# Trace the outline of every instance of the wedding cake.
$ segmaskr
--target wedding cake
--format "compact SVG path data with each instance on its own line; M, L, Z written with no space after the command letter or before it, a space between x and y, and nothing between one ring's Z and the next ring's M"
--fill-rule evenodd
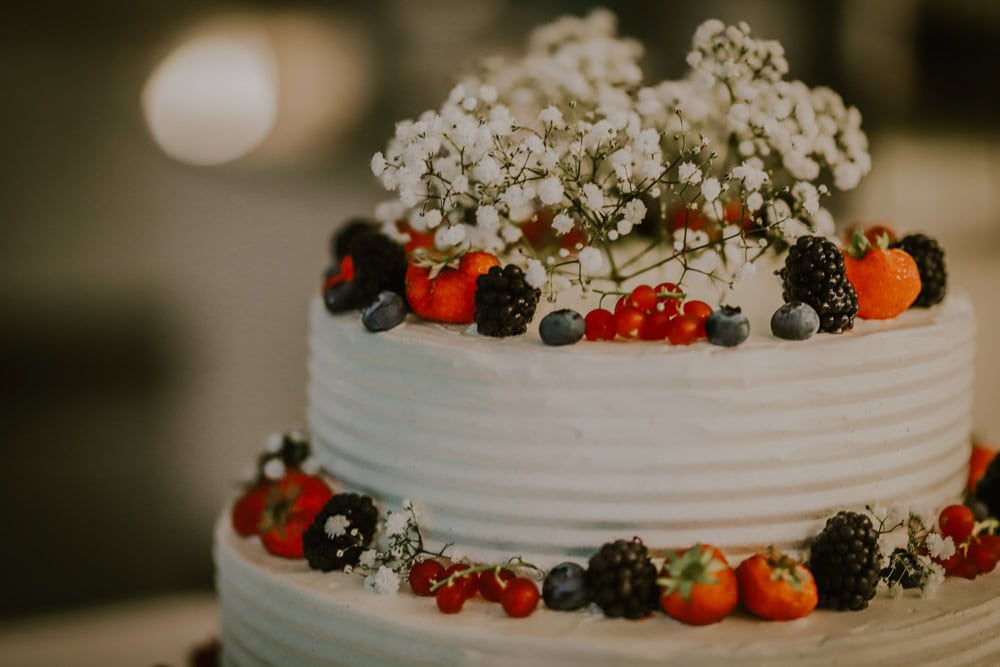
M970 445L975 319L967 297L947 290L943 251L927 236L861 227L840 248L823 197L855 187L871 167L858 113L833 92L791 81L780 44L751 38L748 26L708 21L695 32L685 79L644 85L638 43L616 36L613 15L599 11L539 28L519 61L489 61L457 85L440 109L399 124L388 148L372 159L372 170L395 198L377 207L376 222L355 222L336 235L331 267L310 312L308 434L295 432L274 439L259 461L256 476L216 525L215 549L225 665L655 665L996 664L1000 659L1000 580L986 575L1000 559L995 516L1000 508L1000 468Z

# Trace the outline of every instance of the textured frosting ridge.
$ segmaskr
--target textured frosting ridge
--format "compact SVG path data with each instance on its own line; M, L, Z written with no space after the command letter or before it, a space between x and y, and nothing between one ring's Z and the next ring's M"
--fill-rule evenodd
M639 343L581 344L571 348L549 348L529 338L497 340L467 334L461 329L412 322L377 336L367 332L354 315L331 317L316 299L311 308L309 419L321 463L348 487L370 493L392 506L408 497L416 500L432 540L482 559L520 554L541 564L589 556L603 541L639 535L651 546L667 548L708 541L735 555L772 544L783 549L799 548L837 509L895 501L939 507L961 495L969 453L974 321L971 306L964 296L953 296L935 309L910 311L890 323L860 322L853 332L792 343L757 334L735 351L702 344L684 348Z
M745 667L825 667L830 665L967 667L1000 664L1000 576L994 574L972 581L949 579L933 598L923 599L907 594L899 598L877 597L863 613L819 611L797 621L769 624L739 613L712 627L688 627L660 615L644 622L622 621L584 612L569 613L538 609L529 619L508 619L499 606L475 599L458 615L440 615L432 600L401 591L394 597L364 592L359 576L308 570L307 563L268 556L257 540L236 537L225 512L216 526L215 555L222 612L223 665L246 667L377 667L420 665L497 667L515 664L578 667L634 667L671 664L711 667L738 664Z

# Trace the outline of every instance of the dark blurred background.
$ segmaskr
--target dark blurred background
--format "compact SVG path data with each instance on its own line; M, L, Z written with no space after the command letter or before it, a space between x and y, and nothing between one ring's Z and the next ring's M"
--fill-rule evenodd
M0 568L0 620L174 591L211 588L210 540L213 520L266 434L304 421L306 307L324 264L329 233L346 216L368 212L383 196L368 169L370 155L384 146L396 120L438 105L458 70L485 54L519 51L530 28L565 12L582 13L592 3L530 0L206 3L184 0L156 3L95 0L85 3L16 3L0 22L0 195L0 415L5 432L5 480L0 489L5 521ZM889 220L901 230L923 230L939 237L948 249L954 281L974 296L981 321L976 417L983 434L1000 438L997 381L1000 365L992 334L1000 320L995 296L1000 283L1000 94L994 80L1000 68L1000 3L987 0L609 2L624 33L645 41L647 82L680 75L694 27L707 17L749 21L756 35L782 40L795 78L831 86L862 110L876 168L859 189L834 204L840 220Z

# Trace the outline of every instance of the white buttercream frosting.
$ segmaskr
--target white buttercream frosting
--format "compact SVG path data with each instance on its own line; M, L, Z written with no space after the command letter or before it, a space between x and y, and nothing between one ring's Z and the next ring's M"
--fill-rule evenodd
M393 506L408 497L418 500L431 540L451 543L474 558L493 559L518 554L542 564L589 556L605 541L637 535L655 549L710 542L733 556L770 545L797 549L838 509L897 501L939 507L958 497L963 489L969 452L974 320L968 299L955 295L931 310L910 310L891 322L859 322L852 332L796 342L778 341L758 327L748 343L732 350L701 343L685 348L647 342L583 343L561 349L543 346L535 336L496 340L468 333L465 327L448 327L413 321L380 335L367 332L355 315L330 316L316 299L311 310L309 416L319 460L348 487L369 493Z

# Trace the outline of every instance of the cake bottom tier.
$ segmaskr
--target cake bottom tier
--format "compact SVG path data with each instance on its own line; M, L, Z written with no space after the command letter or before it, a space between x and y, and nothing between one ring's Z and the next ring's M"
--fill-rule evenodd
M304 561L285 560L268 555L257 540L237 537L225 513L216 526L214 552L222 615L223 666L232 667L315 667L413 665L466 665L635 666L674 664L691 666L740 665L744 666L919 665L942 667L1000 665L1000 574L985 575L974 581L948 579L934 597L924 600L909 593L896 599L877 597L866 611L852 613L818 611L803 620L782 623L766 622L738 613L717 625L698 628L685 626L659 614L644 621L611 620L588 612L561 613L540 608L528 619L509 619L499 606L476 598L457 615L440 614L432 599L415 597L407 589L392 597L365 592L359 576L311 571Z

